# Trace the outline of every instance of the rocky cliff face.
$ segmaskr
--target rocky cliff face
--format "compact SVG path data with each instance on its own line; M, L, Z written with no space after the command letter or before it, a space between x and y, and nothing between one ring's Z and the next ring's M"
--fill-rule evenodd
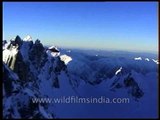
M44 109L48 106L47 105L35 104L32 103L31 98L36 97L43 97L39 90L39 85L41 81L50 80L52 83L52 87L56 88L60 88L59 83L58 75L59 75L61 71L65 71L66 67L66 66L63 61L61 61L59 56L56 57L47 55L46 50L39 40L36 40L34 44L33 41L23 41L18 35L13 41L12 39L9 43L5 42L4 43L5 48L3 51L3 75L4 73L3 80L4 91L3 98L4 112L3 117L6 118L54 118L54 117L53 113L49 114L48 115L47 110ZM40 109L43 109L47 116L44 116ZM40 73L43 76L39 77Z
M40 40L36 40L34 44L33 41L23 41L18 35L15 39L15 40L10 41L10 42L6 47L6 48L3 52L3 62L18 75L20 80L23 85L27 84L29 82L34 82L38 80L37 76L42 72L45 71L48 71L47 76L56 76L51 74L57 74L61 72L61 70L65 70L66 66L63 61L61 61L59 56L56 57L48 56L44 47L40 42ZM50 67L49 65L48 68L44 68L44 66L48 63L50 63ZM57 79L52 78L54 83ZM43 68L43 71L42 70ZM35 84L36 86L36 83Z
M7 65L3 64L3 118L8 119L17 119L21 118L32 119L41 119L50 118L54 118L54 114L50 111L48 111L47 106L47 104L33 103L31 98L36 97L43 97L43 96L38 90L26 83L24 86L22 83L20 82L22 82L19 78Z

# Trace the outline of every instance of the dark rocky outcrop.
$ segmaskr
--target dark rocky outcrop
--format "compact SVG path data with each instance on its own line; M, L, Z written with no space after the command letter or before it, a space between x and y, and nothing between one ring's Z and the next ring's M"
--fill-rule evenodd
M7 67L7 65L3 64L3 84L4 88L3 93L3 118L6 119L18 119L23 118L27 119L31 118L44 119L46 118L40 110L39 106L43 107L46 113L47 114L48 114L48 117L54 118L54 115L47 112L47 109L45 109L47 104L34 103L32 102L32 98L35 96L36 97L42 97L42 95L37 92L36 89L30 89L29 87L21 85L21 81L17 75L17 74L13 72L10 68ZM34 96L32 96L30 95L33 94ZM28 92L25 91L29 90L28 91Z
M132 78L130 73L124 81L124 84L126 88L130 88L131 89L130 94L134 97L136 98L134 99L137 99L141 98L144 94L144 93L140 88L138 84L134 79L133 76Z
M32 100L33 97L43 97L39 91L39 86L40 82L47 80L51 80L54 88L60 88L58 77L61 71L65 70L66 66L63 61L60 60L60 57L51 57L46 54L46 50L40 41L41 40L36 40L34 44L33 41L24 41L18 36L13 40L11 40L7 47L4 49L9 54L5 54L6 59L2 62L4 62L3 67L3 82L4 90L3 99L4 103L3 104L4 108L3 113L3 118L7 119L18 118L24 118L28 119L31 118L44 119L46 118L40 109L41 106L48 115L47 119L48 118L54 118L54 116L53 111L48 112L46 108L47 104L33 103ZM48 79L42 78L38 76L41 74L46 74L43 76L48 77ZM4 41L3 44L4 44L8 43ZM31 96L32 93L35 96ZM51 72L46 72L46 71L50 71Z

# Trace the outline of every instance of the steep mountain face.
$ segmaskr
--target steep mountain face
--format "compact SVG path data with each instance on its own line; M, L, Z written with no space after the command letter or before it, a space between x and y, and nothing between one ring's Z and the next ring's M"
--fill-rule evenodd
M95 52L95 56L82 53L77 53L69 50L63 51L54 46L47 48L37 39L34 43L31 36L26 36L23 40L18 36L8 42L3 40L3 114L3 118L52 118L91 118L96 117L100 118L123 117L140 117L144 118L151 117L155 118L157 115L157 107L158 80L158 60L139 57L137 58L111 57L98 56ZM63 96L94 97L104 96L109 98L120 97L130 98L130 103L123 106L111 104L107 106L103 104L103 106L99 105L71 104L66 105L62 104L33 103L32 98L58 98ZM148 108L148 102L150 103ZM113 113L116 116L112 116Z
M16 40L11 40L10 43L4 42L3 46L4 45L6 49L3 50L3 62L4 62L3 66L4 72L3 70L4 77L3 75L4 87L4 93L5 93L3 98L4 102L4 118L54 118L53 114L51 115L45 116L41 113L40 109L44 109L42 105L38 104L33 104L31 100L32 97L43 97L44 94L42 95L39 88L41 81L48 80L50 80L52 84L52 87L57 88L61 87L59 85L58 75L59 75L61 71L65 71L66 67L63 61L61 61L59 55L58 57L48 56L46 52L46 50L40 42L41 41L37 40L33 43L30 38L28 42L27 39L23 40L18 36L14 39ZM41 77L38 76L41 75Z
M14 119L23 118L35 118L39 119L50 118L54 118L54 114L50 114L50 113L47 108L47 104L33 104L31 100L31 98L36 97L42 97L41 93L38 91L32 86L27 85L25 86L21 85L21 81L17 75L9 68L4 63L3 66L3 118L10 119L16 118Z
M39 40L36 40L34 44L33 41L26 41L27 40L25 37L25 41L20 38L18 35L14 40L10 42L7 47L3 52L3 62L11 69L17 74L22 82L20 82L24 85L28 83L29 82L33 82L35 86L37 83L35 82L41 78L37 78L39 74L44 74L41 72L46 71L48 71L46 75L50 77L49 79L54 76L55 76L55 78L52 78L53 84L56 80L56 75L57 73L58 75L61 70L65 70L66 67L63 61L61 61L59 56L57 57L55 57L47 55L46 50L40 42ZM49 64L48 68L42 68L48 63L52 63L50 64Z

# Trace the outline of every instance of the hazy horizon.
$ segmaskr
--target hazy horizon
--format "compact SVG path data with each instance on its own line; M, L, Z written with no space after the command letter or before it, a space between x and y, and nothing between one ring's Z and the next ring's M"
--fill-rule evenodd
M3 2L3 39L8 40L18 35L23 39L28 34L32 36L33 40L40 39L43 44L51 46L52 45L69 48L95 49L110 50L135 51L146 52L151 52L158 53L158 2L8 2Z
M32 41L35 42L37 39L40 40L41 43L46 47L56 46L57 47L61 49L71 49L84 50L88 50L103 51L109 51L113 52L113 51L118 52L122 51L120 52L126 52L141 53L149 53L158 55L158 51L146 50L130 50L122 49L108 48L92 48L82 47L70 46L66 46L54 44L54 42L49 45L48 44L44 44L43 41L45 41L38 38L34 39L34 37ZM9 40L6 39L2 39L5 40L8 42L12 39L14 39L17 35L13 37L8 39ZM22 38L22 37L18 35L21 39L25 38L26 36Z

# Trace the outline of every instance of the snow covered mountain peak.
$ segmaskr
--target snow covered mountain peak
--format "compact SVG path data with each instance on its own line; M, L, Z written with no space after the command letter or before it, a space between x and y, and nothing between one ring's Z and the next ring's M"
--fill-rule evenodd
M116 75L121 72L122 68L121 66L115 73L115 75Z
M142 60L142 58L140 57L136 57L138 58L134 58L134 60Z
M55 50L59 51L57 46L53 46L55 45L48 47L48 49L52 50L53 49L57 49Z
M25 41L32 41L32 37L29 35L28 35L22 40Z
M59 76L61 72L65 72L66 66L64 62L60 60L59 56L55 57L51 57L47 55L47 51L46 49L41 42L37 39L35 42L31 41L31 37L28 36L25 40L23 40L18 36L17 35L14 39L7 43L7 41L3 41L3 67L4 65L3 73L4 77L3 78L4 89L3 94L4 92L3 101L4 108L3 111L3 117L6 118L10 119L17 118L37 118L42 119L49 118L53 118L55 117L53 111L51 111L47 108L47 104L43 104L43 105L39 103L35 104L33 104L31 98L36 97L45 97L48 92L44 91L49 89L54 90L54 88L60 88L59 80ZM50 51L52 50L47 50Z
M152 59L154 63L155 62L157 64L159 64L158 60Z
M158 60L146 58L139 57L135 57L134 60L139 61L144 61L151 62L151 59L155 64L159 64Z
M48 55L52 57L56 57L60 55L60 53L59 49L55 46L52 46L48 48L46 52L47 52Z
M70 56L63 54L65 55L61 55L60 58L62 62L63 60L66 65L71 61L72 61L72 58Z
M145 58L146 61L150 61L149 58Z

